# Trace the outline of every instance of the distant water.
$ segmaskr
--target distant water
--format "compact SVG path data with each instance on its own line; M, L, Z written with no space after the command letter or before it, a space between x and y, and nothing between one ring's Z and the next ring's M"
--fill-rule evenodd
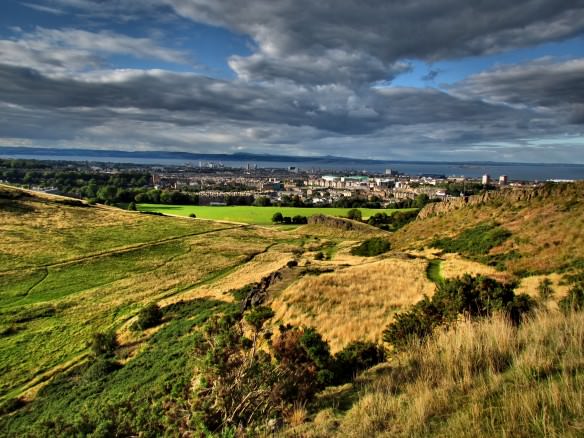
M228 167L243 168L249 164L256 165L260 168L286 168L290 166L295 166L302 170L313 170L317 172L352 170L382 173L389 168L404 174L415 176L426 174L433 174L449 176L462 176L476 178L488 173L494 179L506 174L510 180L537 180L541 181L551 179L584 180L584 164L540 164L518 163L449 163L437 162L433 163L425 162L384 162L368 163L356 162L353 166L349 160L322 159L314 160L308 158L304 161L287 162L283 161L242 161L232 160L215 161ZM128 163L154 165L182 165L189 164L196 168L199 164L198 160L171 159L165 158L128 158L112 157L105 155L100 157L76 155L49 155L5 154L1 153L0 157L7 158L12 158L46 160L81 161L115 163Z

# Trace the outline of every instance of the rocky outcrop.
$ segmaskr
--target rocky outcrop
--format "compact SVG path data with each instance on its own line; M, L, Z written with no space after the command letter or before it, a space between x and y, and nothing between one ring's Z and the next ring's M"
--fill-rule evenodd
M324 225L328 227L335 228L343 230L358 230L362 229L364 225L354 221L347 219L337 217L333 217L324 215L315 215L308 218L308 224Z
M262 304L266 301L268 294L268 290L274 283L282 278L282 273L279 271L275 271L260 280L260 282L256 283L247 294L241 303L241 312L243 313L246 309L257 306Z
M430 217L444 214L468 206L473 206L491 204L510 204L522 201L531 201L537 199L544 199L557 196L566 197L580 197L584 195L584 182L579 182L575 183L555 184L547 184L533 188L509 189L487 192L476 195L451 199L446 201L428 204L418 214L417 219L424 219Z

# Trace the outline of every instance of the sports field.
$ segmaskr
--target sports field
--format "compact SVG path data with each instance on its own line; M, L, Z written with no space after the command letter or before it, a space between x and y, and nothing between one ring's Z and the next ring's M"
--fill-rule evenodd
M271 219L275 212L281 212L283 216L288 216L293 217L297 215L305 216L309 217L318 214L323 214L331 216L346 217L350 208L308 208L286 207L226 206L203 206L181 205L147 204L141 204L137 206L140 211L161 212L159 213L187 216L193 213L199 218L208 219L241 222L250 224L267 225L272 223ZM364 220L375 213L382 212L389 214L399 210L393 209L377 209L359 208Z

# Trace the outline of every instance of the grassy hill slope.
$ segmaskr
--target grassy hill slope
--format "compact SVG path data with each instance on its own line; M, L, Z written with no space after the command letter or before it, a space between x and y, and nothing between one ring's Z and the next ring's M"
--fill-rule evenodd
M572 184L556 184L539 188L534 191L522 192L510 191L488 197L473 197L466 203L456 202L454 208L450 209L444 204L432 204L420 212L420 218L393 234L391 241L396 249L420 248L431 245L436 239L455 238L467 230L486 224L495 224L510 233L509 237L498 243L483 254L490 257L491 261L510 273L522 275L540 273L546 273L568 269L584 261L584 181Z

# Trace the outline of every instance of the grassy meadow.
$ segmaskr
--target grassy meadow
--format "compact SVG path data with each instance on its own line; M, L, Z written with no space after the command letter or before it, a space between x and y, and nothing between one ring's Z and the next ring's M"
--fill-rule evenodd
M157 212L183 216L188 216L193 213L199 218L223 221L241 222L242 223L262 225L271 225L273 213L281 212L283 216L287 216L292 217L298 215L310 217L309 216L320 214L341 217L347 217L348 208L322 208L276 207L272 206L268 207L246 206L205 206L150 204L139 204L137 208L141 211ZM384 212L390 214L399 210L391 209L378 209L358 208L362 213L363 218L366 219L372 215L379 212Z

